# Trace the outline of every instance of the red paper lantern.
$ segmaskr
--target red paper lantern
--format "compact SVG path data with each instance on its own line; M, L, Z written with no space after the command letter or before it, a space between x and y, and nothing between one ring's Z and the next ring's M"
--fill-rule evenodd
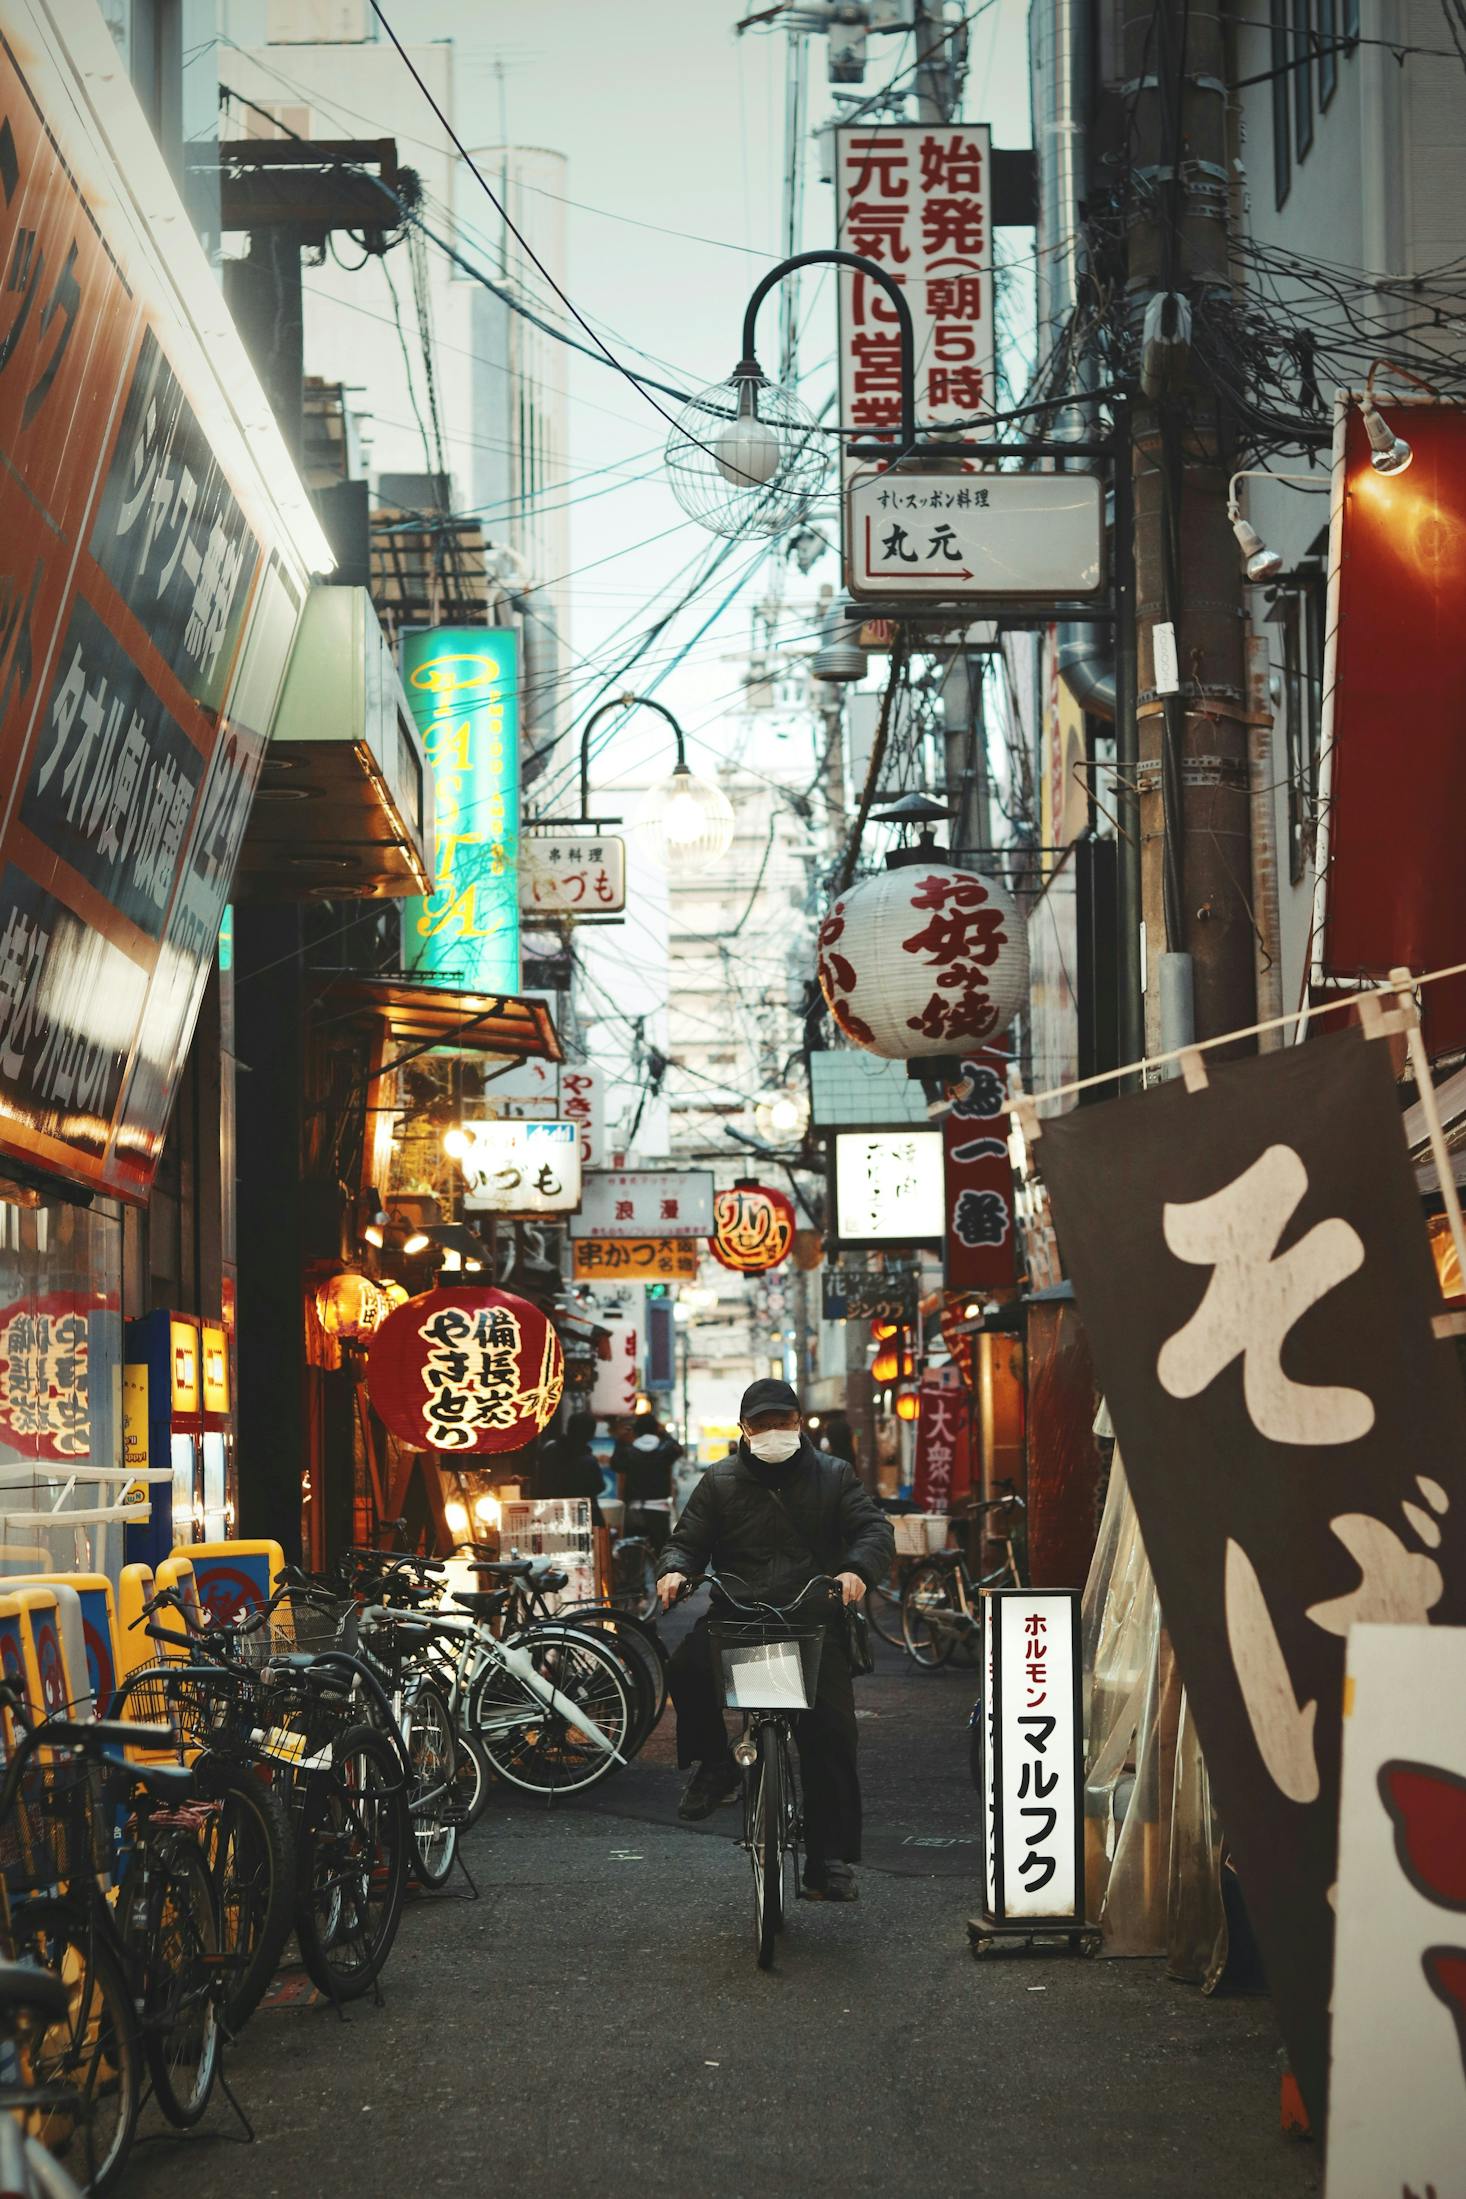
M937 863L909 863L861 881L837 898L819 929L818 978L827 1005L840 1030L857 1045L887 1059L958 1055L1003 1031L1028 998L1028 956L1026 923L1012 898L996 879Z
M564 1358L558 1334L549 1319L528 1301L487 1285L432 1289L393 1310L371 1340L367 1363L367 1385L374 1409L393 1434L416 1449L466 1455L515 1451L543 1432L559 1404L564 1384Z
M780 1264L790 1253L796 1231L796 1215L791 1201L783 1192L743 1179L729 1189L717 1194L714 1204L714 1232L708 1241L715 1257L723 1266L740 1273L763 1273Z

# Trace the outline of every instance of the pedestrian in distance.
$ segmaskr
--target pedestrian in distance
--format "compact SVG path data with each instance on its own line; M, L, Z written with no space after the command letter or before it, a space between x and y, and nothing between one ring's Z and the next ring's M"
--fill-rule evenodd
M661 1556L658 1587L665 1609L694 1578L711 1569L728 1579L727 1597L783 1608L821 1574L835 1578L845 1603L856 1603L889 1572L894 1554L894 1533L846 1460L819 1451L805 1431L796 1392L784 1381L764 1378L746 1389L739 1409L742 1438L735 1453L709 1466L694 1489ZM804 1891L809 1898L843 1901L856 1899L855 1867L861 1852L861 1810L853 1688L841 1613L834 1610L821 1657L815 1703L795 1721L804 1793L805 1852ZM669 1660L668 1683L676 1711L679 1766L696 1767L680 1801L679 1817L698 1822L736 1793L741 1776L731 1751L705 1617L699 1619Z
M654 1414L644 1414L627 1424L619 1436L610 1462L625 1503L626 1532L641 1534L658 1550L667 1536L674 1464L683 1454L683 1446L665 1429Z
M591 1498L593 1524L602 1525L599 1502L603 1486L602 1470L592 1447L598 1416L586 1411L573 1411L567 1417L562 1431L541 1446L534 1473L533 1490L537 1498Z

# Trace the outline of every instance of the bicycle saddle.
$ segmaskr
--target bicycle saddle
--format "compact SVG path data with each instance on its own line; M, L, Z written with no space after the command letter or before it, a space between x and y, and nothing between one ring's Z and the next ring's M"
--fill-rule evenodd
M498 1616L504 1609L508 1601L508 1591L503 1589L477 1592L463 1592L454 1594L452 1601L476 1618L487 1620Z
M193 1770L189 1766L176 1764L129 1764L120 1768L125 1774L128 1784L135 1789L139 1787L154 1800L166 1805L173 1805L186 1800L192 1795L195 1783Z
M70 1991L63 1979L49 1971L20 1962L0 1961L0 2020L29 2010L42 2017L47 2025L68 2020L70 2008Z
M528 1578L534 1570L533 1561L526 1559L493 1561L476 1561L476 1571L503 1579Z

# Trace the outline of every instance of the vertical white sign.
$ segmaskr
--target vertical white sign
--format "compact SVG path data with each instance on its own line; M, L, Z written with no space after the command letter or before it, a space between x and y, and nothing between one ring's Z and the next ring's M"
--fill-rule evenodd
M1078 1864L1082 1801L1076 1709L1078 1599L1071 1591L998 1591L987 1598L996 1609L996 1786L997 1907L992 1912L997 1920L1078 1919L1082 1898Z
M598 1338L590 1409L601 1416L631 1415L642 1387L642 1368L645 1350L645 1291L642 1285L627 1285L616 1288L596 1287L592 1317L597 1326L608 1333Z
M914 322L917 416L922 428L972 420L993 407L995 379L992 260L992 133L987 125L926 123L914 125L856 124L836 132L837 245L881 265L901 286ZM882 437L895 430L901 417L898 330L894 306L880 284L856 272L840 271L840 422Z
M1466 2199L1466 1629L1419 1625L1354 1625L1348 1636L1343 1748L1326 2187L1327 2199L1378 2199L1382 2193Z

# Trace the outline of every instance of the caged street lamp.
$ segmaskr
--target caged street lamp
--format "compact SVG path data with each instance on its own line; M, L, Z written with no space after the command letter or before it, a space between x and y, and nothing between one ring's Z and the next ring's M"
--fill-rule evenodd
M679 415L666 444L665 461L674 495L688 516L724 536L775 535L798 523L821 488L829 467L828 447L814 418L793 391L767 381L755 353L756 317L767 294L789 273L814 263L848 268L878 284L893 302L900 343L901 419L898 448L881 442L850 445L851 455L893 462L920 450L915 417L915 344L910 310L899 283L880 264L848 251L821 248L787 258L763 277L751 295L744 315L742 355L729 378L694 396Z
M591 821L589 777L590 743L594 728L613 711L645 707L658 713L671 728L676 744L676 761L672 772L646 792L633 823L642 850L659 866L674 876L695 873L724 856L732 841L735 822L733 810L721 787L694 774L686 762L684 731L671 711L654 699L627 693L610 700L592 713L583 730L580 761L581 820Z

